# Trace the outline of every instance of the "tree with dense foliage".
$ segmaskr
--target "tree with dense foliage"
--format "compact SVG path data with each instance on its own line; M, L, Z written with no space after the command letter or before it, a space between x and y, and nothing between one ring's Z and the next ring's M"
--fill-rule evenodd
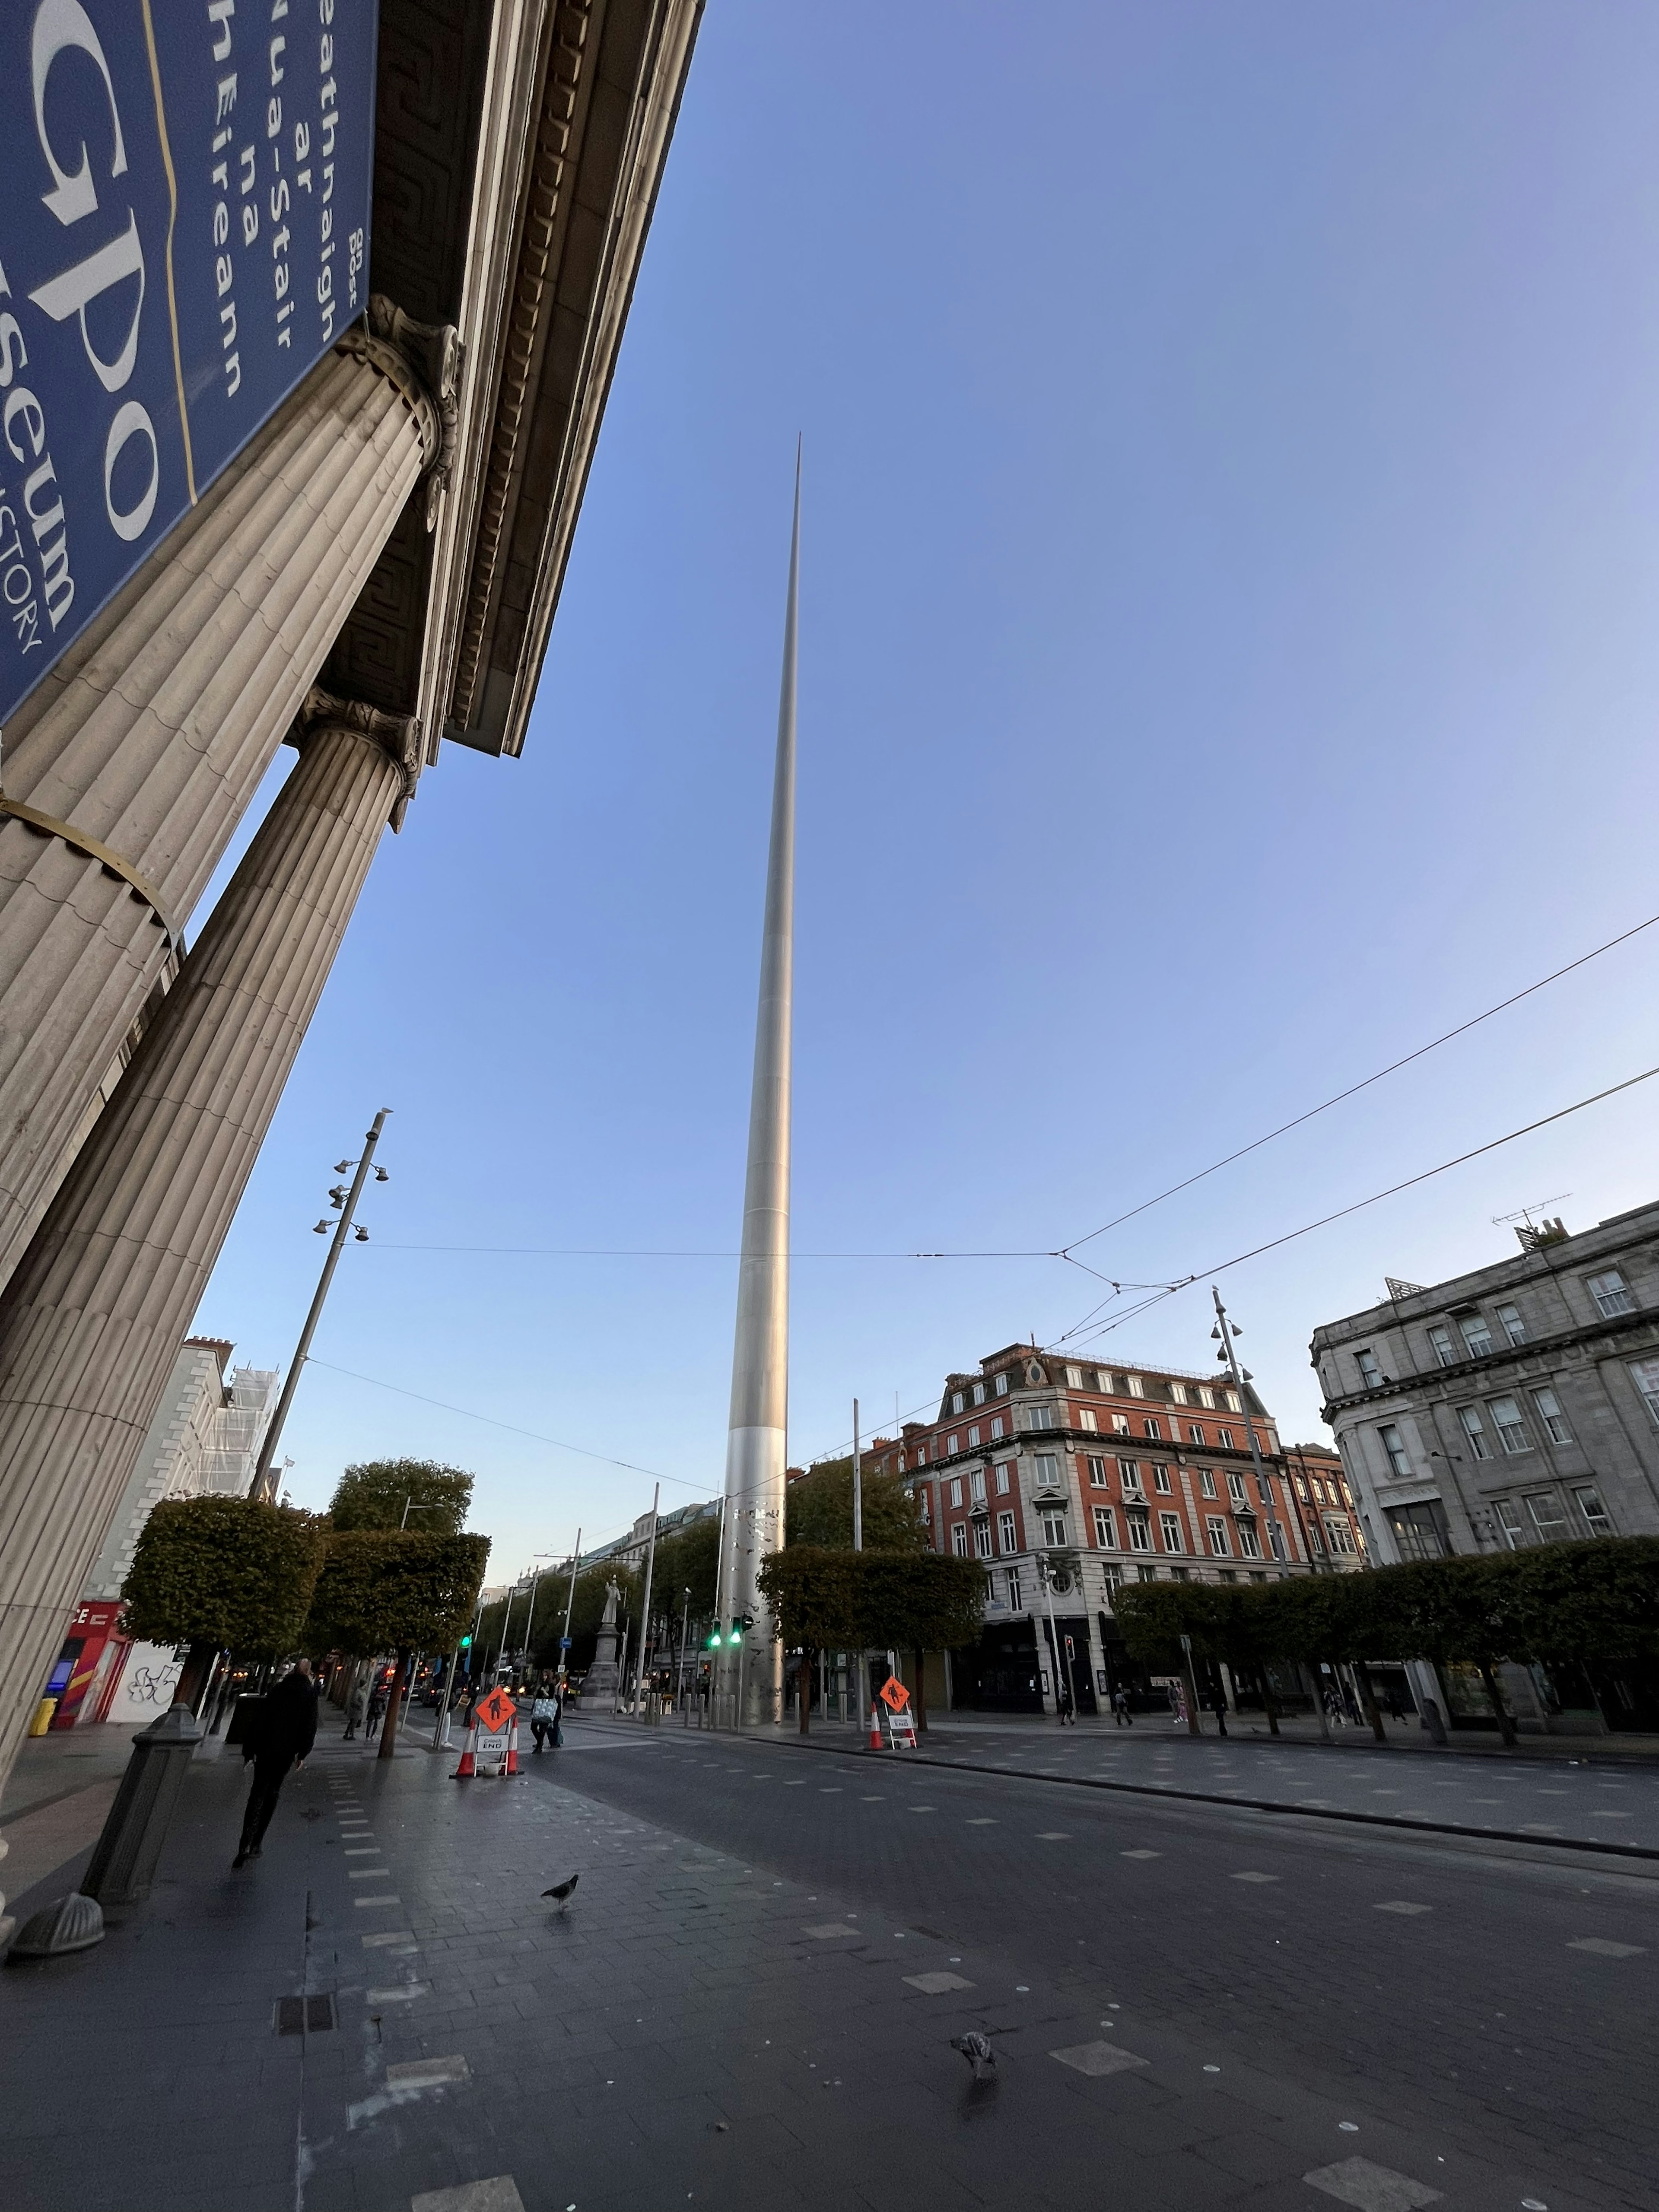
M313 1650L336 1650L358 1658L392 1650L398 1661L380 1742L380 1757L393 1755L399 1703L410 1654L418 1650L448 1650L471 1625L489 1548L489 1538L480 1534L417 1533L394 1529L337 1531L329 1538L326 1558L313 1597L306 1635Z
M1195 1674L1182 1638L1190 1644L1192 1656L1206 1659L1222 1656L1218 1601L1223 1593L1216 1584L1168 1583L1127 1584L1115 1594L1115 1613L1129 1654L1163 1673L1180 1673L1187 1686L1188 1731L1199 1734L1199 1708Z
M326 1525L308 1513L244 1498L210 1495L160 1503L142 1531L123 1592L127 1633L154 1644L190 1647L173 1702L195 1705L216 1653L224 1650L248 1658L276 1658L298 1647L323 1560Z
M972 1641L979 1635L983 1607L983 1569L976 1562L924 1552L852 1550L793 1543L768 1559L760 1571L759 1585L772 1611L775 1632L786 1646L799 1650L799 1727L807 1728L811 1663L821 1650L905 1650L917 1653L953 1648Z
M470 1509L475 1478L468 1472L430 1460L396 1459L349 1465L336 1488L328 1514L335 1529L343 1531L411 1529L441 1534L459 1534Z
M819 1462L786 1488L785 1545L804 1544L825 1548L851 1548L853 1541L853 1482L851 1457ZM860 1474L862 1539L864 1550L915 1552L929 1548L931 1540L913 1495L902 1478L877 1474L866 1466Z

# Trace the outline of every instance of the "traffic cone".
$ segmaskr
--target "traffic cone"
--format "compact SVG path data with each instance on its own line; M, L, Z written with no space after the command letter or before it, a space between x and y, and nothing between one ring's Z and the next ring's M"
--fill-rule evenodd
M468 1733L459 1763L452 1778L456 1779L474 1778L476 1771L475 1750L478 1726L476 1722Z
M501 1771L503 1778L518 1775L520 1771L518 1752L518 1725L516 1718L510 1723L506 1760Z
M878 1706L872 1702L870 1715L870 1728L868 1746L870 1749L879 1751L883 1748L883 1741Z

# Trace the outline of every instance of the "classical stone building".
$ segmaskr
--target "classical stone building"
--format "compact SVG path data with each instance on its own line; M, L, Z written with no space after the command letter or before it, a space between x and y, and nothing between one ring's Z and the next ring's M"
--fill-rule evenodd
M0 1770L3 1774L129 1478L386 827L399 830L445 739L500 756L521 748L611 377L690 56L700 0L380 0L370 227L360 308L324 354L10 715L3 731L0 845ZM264 131L266 88L343 32L272 34L260 10L213 8L192 33L167 21L164 39L211 40L224 126ZM213 913L193 911L261 777L284 741L297 761ZM58 222L92 207L93 169L74 175L49 146ZM181 190L212 154L174 118ZM86 351L112 393L126 360L97 358L82 316ZM32 293L75 338L58 289ZM97 1100L145 1015L149 1020L101 1108ZM140 299L171 296L155 275ZM241 292L245 355L253 309Z
M1659 1534L1659 1203L1570 1235L1558 1220L1519 1231L1519 1253L1432 1287L1392 1280L1385 1302L1316 1328L1310 1348L1346 1474L1358 1496L1372 1559L1382 1564L1605 1536ZM1659 1723L1659 1687L1628 1670L1509 1670L1505 1679L1522 1723L1624 1727ZM1457 1717L1486 1723L1484 1699L1450 1680L1442 1685Z

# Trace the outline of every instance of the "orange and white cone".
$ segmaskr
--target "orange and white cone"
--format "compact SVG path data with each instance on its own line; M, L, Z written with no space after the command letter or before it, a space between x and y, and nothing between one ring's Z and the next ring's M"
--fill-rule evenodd
M501 1772L503 1778L519 1774L520 1771L518 1753L518 1725L516 1718L510 1723L506 1759Z
M884 1747L878 1705L872 1703L870 1713L870 1727L868 1748L879 1751Z
M477 1725L476 1721L468 1733L459 1763L452 1778L456 1779L474 1778L476 1772L475 1752L477 1733Z

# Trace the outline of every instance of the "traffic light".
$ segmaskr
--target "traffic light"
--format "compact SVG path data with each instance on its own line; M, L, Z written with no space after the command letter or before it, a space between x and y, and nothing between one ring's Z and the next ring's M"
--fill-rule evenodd
M708 1638L705 1648L712 1650L720 1647L723 1640L719 1626L716 1625Z
M459 1644L460 1650L465 1652L469 1650L472 1643L472 1636L469 1633L462 1637Z

